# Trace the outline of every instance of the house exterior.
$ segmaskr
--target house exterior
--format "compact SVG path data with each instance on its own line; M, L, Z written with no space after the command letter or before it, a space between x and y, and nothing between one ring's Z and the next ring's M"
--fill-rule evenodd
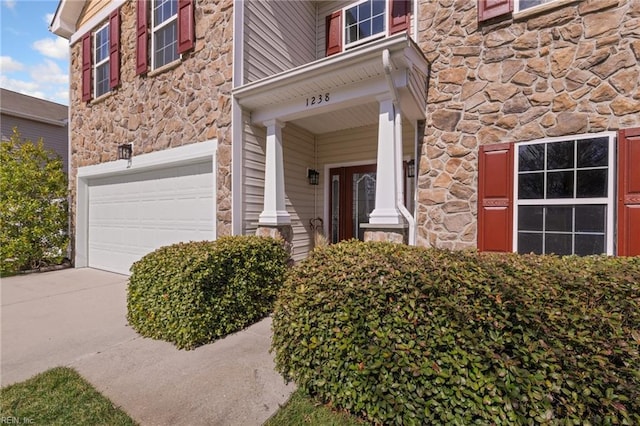
M640 254L640 172L632 165L640 159L640 2L621 0L575 1L558 0L428 1L381 0L339 1L88 0L83 2L61 0L50 29L70 40L71 80L70 108L72 221L75 232L75 264L127 273L132 262L163 244L235 234L281 235L290 243L294 259L305 258L320 232L331 242L349 238L392 241L454 249L575 254ZM118 147L131 144L133 156L118 160Z
M22 138L36 142L42 138L44 147L53 151L58 154L63 162L64 170L68 171L68 107L60 104L26 95L2 88L0 92L0 112L1 116L0 123L2 140L9 140L13 134L13 129L17 128Z

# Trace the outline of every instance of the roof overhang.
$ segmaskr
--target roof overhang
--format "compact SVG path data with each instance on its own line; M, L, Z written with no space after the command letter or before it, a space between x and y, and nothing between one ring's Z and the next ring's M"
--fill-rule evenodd
M388 50L391 58L392 70L389 76L397 90L399 104L405 118L416 120L424 119L426 112L426 91L430 65L419 48L405 32L366 45L344 53L324 58L242 86L233 90L234 98L243 109L250 111L252 123L260 125L271 119L294 122L313 131L318 131L318 120L313 124L313 117L323 116L324 128L328 131L336 129L327 123L328 113L343 114L345 110L363 109L373 111L377 120L377 102L382 97L391 95L383 62L383 51Z
M44 117L13 110L4 107L1 112L6 115L30 120L56 126L63 127L67 126L68 122L68 118L63 118L59 120Z
M77 23L85 4L85 1L75 0L60 0L57 8L49 28L50 31L55 34L66 39L70 39L72 35L76 32Z

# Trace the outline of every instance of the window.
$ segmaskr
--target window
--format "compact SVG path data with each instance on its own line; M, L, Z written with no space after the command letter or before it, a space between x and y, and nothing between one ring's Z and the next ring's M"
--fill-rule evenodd
M180 55L194 48L195 44L194 6L193 0L154 0L150 1L136 1L136 75L143 75L147 73L149 66L149 59L151 62L151 69L155 70L180 59Z
M326 17L326 55L329 56L341 52L345 49L351 48L375 39L405 31L409 28L411 1L407 0L361 0L334 12Z
M386 0L366 0L353 6L344 9L345 43L346 48L353 46L384 35L386 31Z
M110 91L109 76L110 67L109 66L109 24L105 25L94 33L94 65L93 70L94 92L96 98Z
M614 137L602 136L517 144L516 165L516 212L515 223L517 251L521 253L553 253L562 255L571 254L585 255L607 253L612 254L613 228L613 173Z
M178 50L177 23L177 0L154 0L152 3L152 56L152 69L157 69L174 61L179 58Z
M513 13L514 12L521 12L531 10L548 3L557 2L561 4L560 0L478 0L478 21L480 22L499 17L504 17Z
M102 96L109 92L120 84L120 18L119 9L115 9L109 16L108 22L94 31L84 35L82 39L82 100L87 102L94 98Z
M523 11L537 6L552 2L553 0L515 0L515 12Z

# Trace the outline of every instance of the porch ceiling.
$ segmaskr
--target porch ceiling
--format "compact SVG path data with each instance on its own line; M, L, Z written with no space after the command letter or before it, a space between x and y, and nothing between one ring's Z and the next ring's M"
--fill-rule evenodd
M390 95L382 59L382 51L389 50L393 69L392 78L399 89L401 106L404 114L409 118L424 118L424 100L410 92L412 82L423 78L425 86L429 66L423 55L405 32L341 54L328 57L237 88L232 93L242 108L251 112L252 122L260 126L266 121L273 119L291 122L316 134L377 123L379 112L377 97ZM312 100L321 95L322 103ZM419 78L411 78L416 72Z

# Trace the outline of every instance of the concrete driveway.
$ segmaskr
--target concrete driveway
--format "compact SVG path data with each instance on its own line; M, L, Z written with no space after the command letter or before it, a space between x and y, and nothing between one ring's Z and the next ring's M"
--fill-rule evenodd
M286 384L275 371L272 356L268 353L271 337L271 322L268 318L241 332L209 345L190 351L178 350L171 344L141 337L126 324L126 276L85 268L3 278L1 285L1 386L21 381L55 366L69 366L75 369L114 403L142 425L188 424L217 425L262 425L288 398L295 387Z

